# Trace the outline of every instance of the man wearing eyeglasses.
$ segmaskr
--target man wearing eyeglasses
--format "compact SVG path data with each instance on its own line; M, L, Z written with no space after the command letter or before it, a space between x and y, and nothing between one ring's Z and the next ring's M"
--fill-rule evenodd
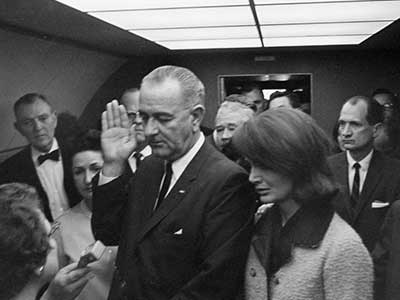
M148 144L146 138L144 134L144 129L142 120L139 114L139 98L140 92L138 88L132 88L125 90L121 97L120 101L125 108L127 112L128 117L130 126L135 125L135 130L136 136L137 146L135 150L128 159L128 161L131 171L134 173L141 163L143 159L151 154L151 148Z
M57 115L45 96L37 93L30 93L23 96L14 103L15 127L20 134L25 137L29 144L28 146L5 161L0 167L0 183L13 182L17 182L26 183L33 186L37 189L39 195L43 202L44 213L49 220L53 221L72 205L76 204L79 198L76 193L72 180L71 161L70 157L65 149L60 149L60 146L54 135L57 124Z

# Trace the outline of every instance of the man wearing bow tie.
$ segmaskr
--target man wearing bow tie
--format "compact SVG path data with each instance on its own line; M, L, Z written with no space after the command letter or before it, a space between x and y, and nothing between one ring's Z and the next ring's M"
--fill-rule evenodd
M57 125L57 116L44 95L34 93L30 93L23 96L16 101L14 105L14 112L16 120L14 125L20 134L24 136L29 143L28 146L5 161L0 167L0 183L11 182L21 182L29 184L36 188L43 202L43 207L46 217L51 221L55 219L73 204L68 200L78 201L72 180L72 176L70 164L70 158L67 153L63 152L54 136L55 129Z

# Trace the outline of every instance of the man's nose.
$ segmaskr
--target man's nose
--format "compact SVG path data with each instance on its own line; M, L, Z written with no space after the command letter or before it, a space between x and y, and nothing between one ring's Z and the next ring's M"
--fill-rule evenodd
M151 136L157 134L159 130L158 126L158 122L152 118L149 118L146 122L142 122L144 123L144 134L147 136Z
M41 121L36 119L34 119L33 122L33 126L34 130L38 131L39 130L43 127L43 125Z
M352 132L351 131L350 124L345 124L345 125L341 131L342 135L347 136L351 135Z
M227 140L231 139L232 137L232 132L226 128L225 128L222 135L222 139Z
M135 124L140 125L142 125L143 121L143 120L139 113L137 113L136 116L135 120Z

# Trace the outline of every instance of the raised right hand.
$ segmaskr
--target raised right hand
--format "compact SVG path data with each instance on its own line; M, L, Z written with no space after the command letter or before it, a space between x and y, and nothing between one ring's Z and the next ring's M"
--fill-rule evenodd
M102 172L106 176L114 177L121 175L128 159L137 146L135 130L135 126L130 126L126 111L123 105L119 105L117 100L107 103L106 110L102 115L102 130L101 141L104 160L104 164Z

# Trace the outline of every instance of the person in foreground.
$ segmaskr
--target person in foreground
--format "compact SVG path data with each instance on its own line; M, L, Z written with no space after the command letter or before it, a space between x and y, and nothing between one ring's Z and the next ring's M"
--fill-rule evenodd
M53 230L39 207L39 198L34 188L26 184L16 183L0 184L0 300L72 300L77 296L93 276L88 267L77 269L77 263L70 264L58 271L56 243L51 236ZM40 292L49 281L50 283L44 294Z
M96 130L90 130L75 139L75 148L72 154L72 170L74 182L78 192L83 200L57 219L60 225L59 232L59 260L62 265L79 260L81 254L87 246L95 242L92 232L90 223L92 212L92 179L101 169L103 165L103 159L100 142L100 133ZM117 247L107 247L103 254L99 260L90 264L90 268L95 276L85 287L75 300L102 300L107 298L111 283L116 255L117 251Z
M245 171L206 142L200 130L200 125L204 115L204 86L194 73L184 67L164 66L154 70L143 79L140 90L139 110L147 138L153 154L142 161L141 165L133 175L126 176L131 180L127 193L124 169L128 158L136 148L135 127L129 125L126 109L115 101L108 104L102 118L102 146L104 157L104 165L98 179L98 186L94 188L92 227L95 237L108 245L119 245L115 271L109 299L133 299L182 300L186 299L231 300L236 296L243 281L244 269L251 236L255 199Z
M331 203L337 189L326 159L326 152L329 148L329 141L325 134L308 115L297 110L285 108L266 111L247 122L235 132L233 139L234 145L242 155L248 159L251 165L249 180L253 184L261 202L270 206L257 222L246 266L244 299L302 300L327 299L338 300L372 299L373 268L370 256L356 232L334 212Z

